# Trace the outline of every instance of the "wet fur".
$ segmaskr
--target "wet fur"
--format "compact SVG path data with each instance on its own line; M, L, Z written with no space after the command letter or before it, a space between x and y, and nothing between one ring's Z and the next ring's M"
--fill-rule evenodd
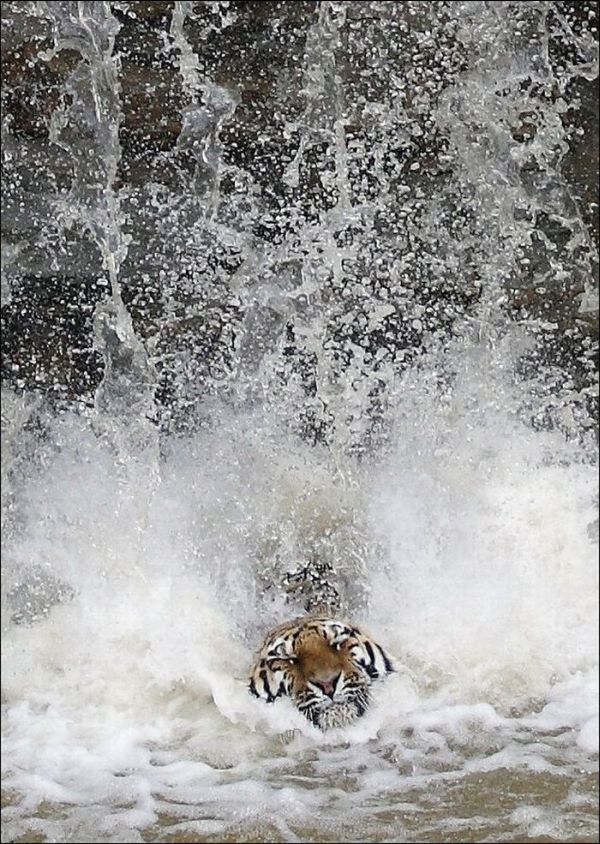
M249 688L251 693L271 703L280 696L289 696L308 720L321 729L348 724L365 713L370 703L370 689L373 682L394 670L391 661L379 644L353 625L327 617L308 617L294 620L271 631L265 640L250 673Z

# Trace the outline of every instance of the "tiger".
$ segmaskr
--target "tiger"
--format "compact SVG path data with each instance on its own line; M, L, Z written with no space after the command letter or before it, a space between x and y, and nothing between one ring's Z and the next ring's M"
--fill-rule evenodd
M316 727L324 731L333 727L344 727L364 715L370 705L372 682L394 672L392 660L379 644L354 625L326 616L308 616L294 619L273 629L267 636L251 668L248 686L251 694L270 703L283 696L289 696L298 710Z

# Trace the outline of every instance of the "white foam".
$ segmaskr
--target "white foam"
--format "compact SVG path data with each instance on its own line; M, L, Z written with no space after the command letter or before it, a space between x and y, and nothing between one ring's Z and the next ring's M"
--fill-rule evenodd
M597 481L596 467L583 463L547 464L546 455L556 438L530 432L506 423L471 429L467 444L457 430L444 444L446 459L441 459L423 435L420 449L409 452L416 442L409 438L375 486L372 517L391 558L376 576L371 614L404 660L420 665L420 686L443 683L468 699L482 699L508 704L520 696L545 695L553 681L597 666L597 549L587 529L595 518Z
M69 822L81 837L89 828L76 813L92 806L111 807L96 829L109 840L129 840L132 828L153 825L159 812L175 813L178 806L203 806L208 822L198 821L197 833L219 834L234 822L270 822L279 810L287 817L282 840L293 840L292 823L337 804L341 823L367 801L446 777L510 768L553 773L559 760L576 770L598 749L595 549L587 527L594 516L595 470L584 462L546 460L556 441L504 422L471 431L470 443L451 433L437 453L404 437L388 465L355 467L353 482L338 495L339 477L318 450L284 449L279 440L229 428L177 446L166 458L157 487L131 486L108 452L81 421L65 418L57 436L66 444L43 473L29 479L21 513L24 529L8 549L8 569L13 578L34 565L69 583L76 595L29 626L10 623L11 608L5 601L3 778L7 788L22 796L7 816L8 834L44 800L73 807ZM275 610L256 601L254 578L269 546L296 557L311 531L331 537L335 525L354 518L382 544L381 566L372 569L369 617L358 619L394 654L398 672L374 688L374 704L367 715L345 730L317 731L285 700L269 706L249 696L244 679L254 651Z

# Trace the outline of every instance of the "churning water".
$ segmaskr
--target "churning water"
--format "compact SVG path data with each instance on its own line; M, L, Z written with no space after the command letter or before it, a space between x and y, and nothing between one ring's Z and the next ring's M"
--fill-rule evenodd
M32 223L7 251L7 325L28 326L37 283L52 276L64 307L90 313L65 363L62 346L42 364L31 332L23 349L12 337L3 407L3 841L597 841L598 685L597 454L594 436L593 241L567 165L579 131L577 105L598 74L593 4L579 18L563 3L7 3L6 32L38 47L31 60L65 68L47 116L47 160L35 159L43 201L22 179L34 153L18 146L17 108L6 126L6 195L29 201ZM248 695L245 674L266 629L301 610L303 597L289 591L294 574L306 567L326 573L343 611L368 628L395 658L397 673L378 686L371 712L348 729L319 733L284 700L269 707ZM136 95L157 126L172 103L147 99L164 78L177 87L179 122L173 146L143 147L145 123L134 146ZM88 355L79 383L70 381L76 355ZM46 332L58 311L49 309L41 319Z

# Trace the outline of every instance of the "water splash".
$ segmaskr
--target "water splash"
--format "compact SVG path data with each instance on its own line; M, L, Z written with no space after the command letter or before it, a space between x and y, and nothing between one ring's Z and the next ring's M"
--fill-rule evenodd
M289 822L272 834L312 840L321 834L332 805L339 835L363 824L373 839L423 837L439 822L435 796L454 778L468 791L473 776L493 785L475 800L485 835L571 833L594 798L581 773L594 767L597 598L593 528L597 492L591 321L594 242L566 166L577 139L578 85L598 75L593 29L554 3L337 3L219 4L52 3L11 6L10 20L49 39L28 49L59 77L46 122L55 175L48 183L54 220L25 236L8 252L6 313L21 309L36 261L59 276L68 307L94 313L78 342L92 346L103 366L91 396L29 397L22 350L6 408L5 585L3 607L7 748L4 779L16 795L7 815L11 838L34 822L61 841L64 821L35 815L41 800L65 804L71 830L122 838L163 818L195 817L201 834L248 836L268 815L246 809L281 802ZM244 688L244 672L265 628L323 597L366 623L394 650L399 668L368 717L348 734L318 740L289 708L256 707ZM522 793L533 776L559 814L512 815L493 800L499 770L508 777L502 793ZM557 771L573 792L554 801ZM18 149L18 132L7 122L10 156ZM210 830L198 820L198 804L215 819ZM300 733L286 746L276 736L292 727ZM15 196L22 170L11 157ZM91 277L96 291L93 303L83 295ZM411 812L424 809L425 831ZM94 827L94 811L110 815Z

